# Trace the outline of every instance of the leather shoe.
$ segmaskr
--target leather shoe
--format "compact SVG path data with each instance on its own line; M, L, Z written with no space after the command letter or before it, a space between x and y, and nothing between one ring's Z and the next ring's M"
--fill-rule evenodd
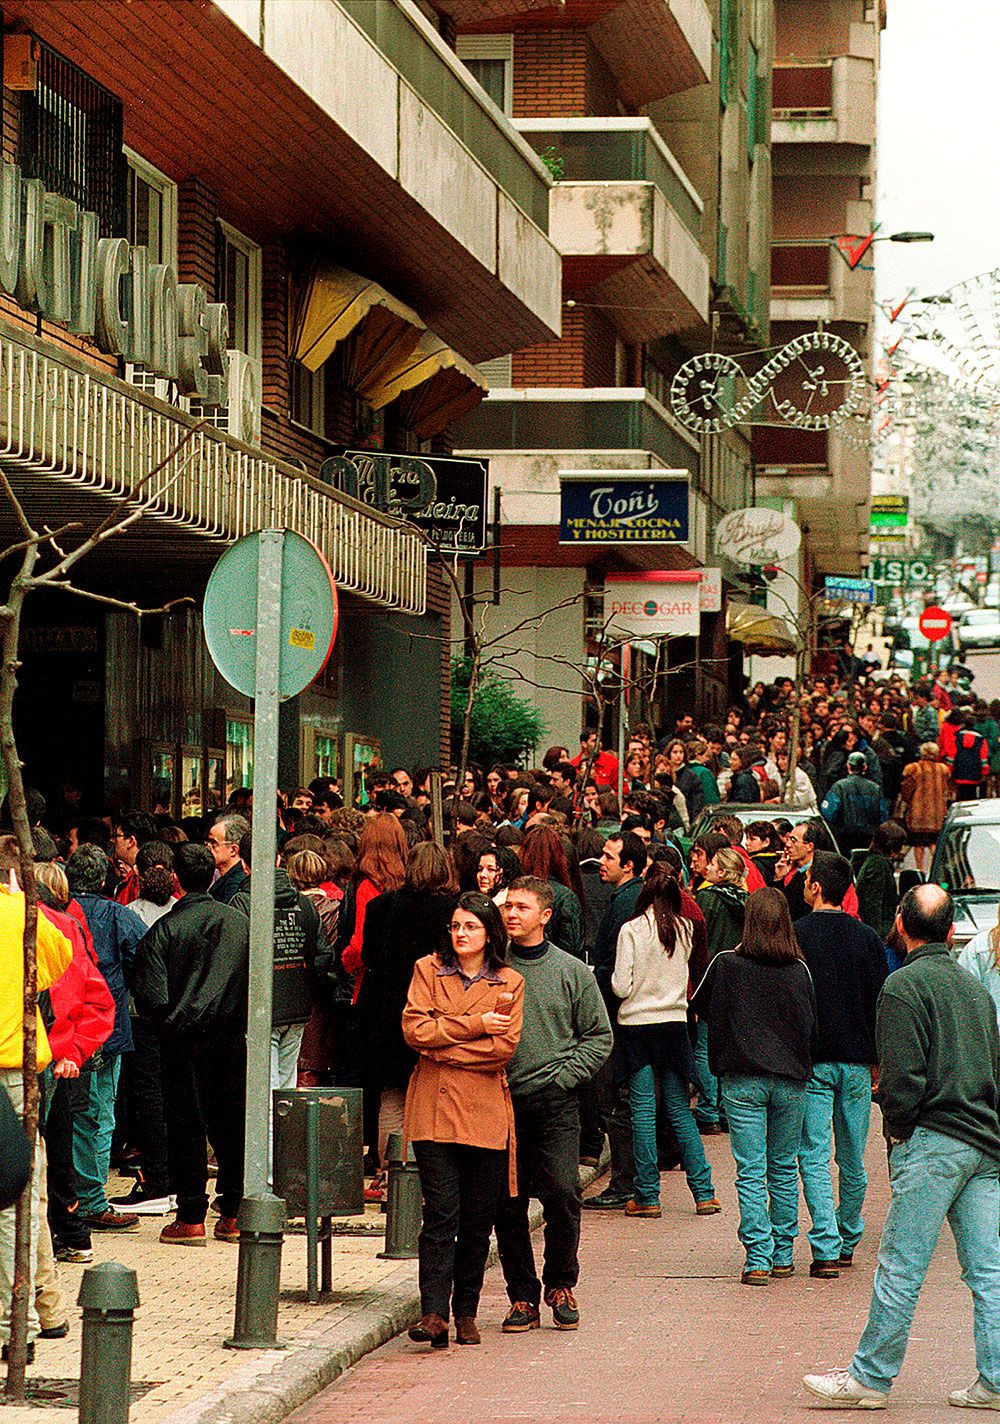
M839 1277L838 1262L834 1261L815 1260L811 1263L809 1273L811 1278L826 1279L835 1279Z
M626 1193L613 1192L609 1188L594 1196L584 1199L581 1204L583 1208L595 1210L624 1210L630 1198Z
M455 1316L455 1335L456 1343L460 1345L481 1345L481 1336L478 1330L475 1317L463 1316Z
M408 1330L408 1338L417 1343L429 1343L433 1349L443 1349L448 1347L449 1339L448 1322L439 1313L426 1313L416 1325Z

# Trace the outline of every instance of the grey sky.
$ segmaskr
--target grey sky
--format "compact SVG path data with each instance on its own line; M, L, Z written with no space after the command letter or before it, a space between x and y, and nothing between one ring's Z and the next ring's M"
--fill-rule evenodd
M901 298L911 286L923 296L1000 265L1000 185L997 174L995 131L1000 105L1000 79L996 63L1000 52L1000 2L994 0L916 0L889 0L887 28L884 32L879 100L880 124L876 218L884 234L905 229L931 230L937 235L934 244L910 245L878 244L877 281L881 299Z

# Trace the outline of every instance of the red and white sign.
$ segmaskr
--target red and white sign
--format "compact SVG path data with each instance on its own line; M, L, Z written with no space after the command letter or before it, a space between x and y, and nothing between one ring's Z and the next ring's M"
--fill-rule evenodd
M700 571L699 595L700 609L701 613L717 613L721 611L722 605L722 576L720 567L703 567Z
M919 619L919 629L922 635L929 641L933 642L945 638L950 634L952 627L952 619L950 614L944 609L938 606L932 606L925 609Z
M664 571L643 575L606 575L604 610L610 637L617 639L644 639L668 636L696 636L700 630L699 570L684 571Z

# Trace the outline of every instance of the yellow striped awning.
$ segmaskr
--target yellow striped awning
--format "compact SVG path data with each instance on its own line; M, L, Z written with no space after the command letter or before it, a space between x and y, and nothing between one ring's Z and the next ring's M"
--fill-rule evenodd
M421 336L409 357L401 361L380 387L370 391L368 398L376 410L399 398L402 422L422 439L429 439L480 402L488 391L488 383L480 371L428 329Z

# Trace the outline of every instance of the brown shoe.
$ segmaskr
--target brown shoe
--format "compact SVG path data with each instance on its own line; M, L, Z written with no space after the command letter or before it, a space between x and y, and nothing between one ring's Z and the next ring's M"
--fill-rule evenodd
M696 1202L696 1214L701 1215L707 1215L716 1214L722 1211L721 1205L715 1197Z
M185 1223L178 1220L162 1229L159 1239L162 1244L174 1244L183 1246L204 1247L206 1243L206 1236L204 1223Z
M790 1278L795 1273L795 1268L793 1263L772 1266L771 1277L778 1279Z
M768 1284L770 1277L770 1272L766 1270L748 1269L742 1272L741 1277L741 1283L753 1286L764 1286Z
M537 1305L526 1301L513 1302L501 1325L502 1333L521 1333L540 1328L540 1312Z
M218 1240L233 1243L240 1243L240 1232L235 1218L220 1216L214 1227L214 1237Z
M449 1332L448 1321L438 1313L428 1313L423 1316L416 1326L409 1329L408 1335L411 1340L417 1343L429 1343L433 1349L443 1349L448 1347L449 1339Z
M835 1279L839 1277L838 1261L815 1260L811 1263L809 1273L811 1278L826 1279Z
M456 1343L460 1345L481 1345L481 1336L478 1330L475 1317L469 1316L455 1316L455 1335Z
M630 1199L625 1206L626 1215L637 1217L652 1218L659 1218L663 1215L659 1203L642 1203Z
M109 1206L105 1211L99 1214L81 1218L81 1223L92 1231L103 1232L127 1232L139 1230L139 1215L119 1212Z

